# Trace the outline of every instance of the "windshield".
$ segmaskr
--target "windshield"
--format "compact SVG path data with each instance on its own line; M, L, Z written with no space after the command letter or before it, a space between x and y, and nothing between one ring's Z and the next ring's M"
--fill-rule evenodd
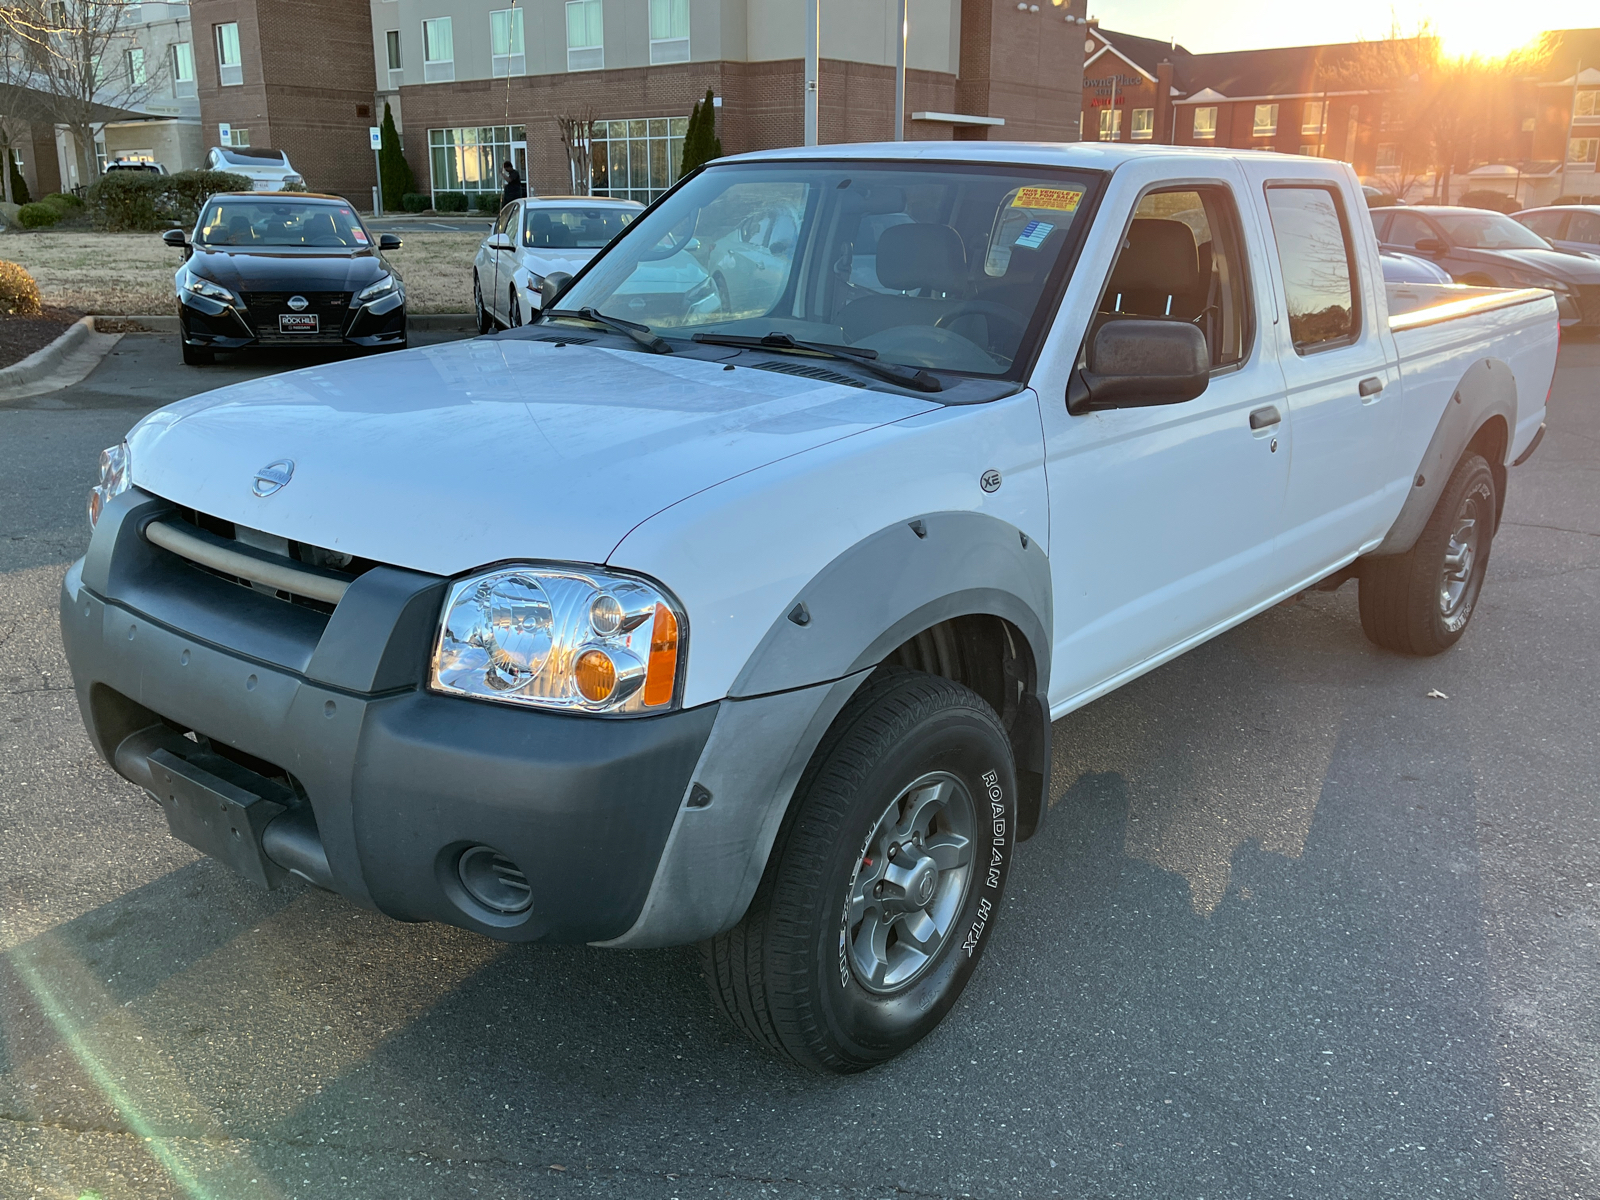
M1453 243L1464 248L1485 249L1550 249L1549 243L1507 215L1489 212L1468 213L1437 213L1431 214Z
M539 206L526 209L522 244L527 247L542 249L597 249L603 247L642 210L607 206L596 206L561 208Z
M587 309L644 326L669 341L698 334L755 336L779 333L794 339L871 351L881 363L994 376L1011 375L1044 324L1041 299L1063 260L1091 175L1037 168L993 165L787 162L715 165L670 194L591 267L561 300L562 310Z
M211 201L202 216L196 241L207 245L274 247L306 246L327 247L361 247L369 245L369 236L350 207L334 203L231 198Z
M281 165L286 161L283 152L269 149L253 150L237 148L233 149L220 149L216 151L222 160L235 165L260 167L271 165Z

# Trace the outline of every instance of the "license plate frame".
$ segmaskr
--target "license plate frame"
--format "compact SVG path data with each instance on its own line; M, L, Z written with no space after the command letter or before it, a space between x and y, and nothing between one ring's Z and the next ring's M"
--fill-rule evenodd
M153 794L165 812L171 836L220 861L259 885L274 890L286 882L289 874L265 855L261 837L272 820L286 810L287 805L247 790L167 750L159 749L149 755Z
M319 315L314 313L284 313L279 316L279 334L315 334L320 332L320 324Z

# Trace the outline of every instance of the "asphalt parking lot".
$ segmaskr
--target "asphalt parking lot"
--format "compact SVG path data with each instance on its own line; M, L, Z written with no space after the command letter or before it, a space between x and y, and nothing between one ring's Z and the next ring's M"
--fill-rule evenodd
M173 338L130 334L81 385L0 408L0 1196L126 1198L756 1197L1571 1198L1600 1196L1600 343L1568 340L1551 400L1550 432L1533 461L1516 471L1474 628L1446 657L1410 661L1376 650L1360 634L1354 585L1281 606L1056 724L1054 807L1041 833L1022 848L987 959L947 1022L901 1061L848 1080L803 1076L747 1042L712 1012L692 949L623 953L569 947L501 946L449 927L398 924L306 887L264 894L168 836L161 811L96 759L81 728L56 630L58 581L88 540L83 505L96 454L156 404L275 368L267 359L183 369Z

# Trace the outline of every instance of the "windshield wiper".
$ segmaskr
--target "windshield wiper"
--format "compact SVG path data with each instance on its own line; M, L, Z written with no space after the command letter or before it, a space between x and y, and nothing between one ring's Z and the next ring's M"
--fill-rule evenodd
M577 320L600 326L629 337L654 353L673 353L673 348L665 339L653 333L648 326L606 315L591 307L585 307L578 310L553 310L542 315L546 318Z
M692 340L700 343L811 354L855 363L883 378L909 388L927 392L943 391L942 382L926 370L879 362L876 350L798 340L787 334L775 332L759 337L699 332L692 335Z

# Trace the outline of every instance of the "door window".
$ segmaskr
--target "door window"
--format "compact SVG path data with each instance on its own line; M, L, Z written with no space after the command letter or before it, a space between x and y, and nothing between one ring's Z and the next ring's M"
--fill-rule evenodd
M1437 240L1438 235L1421 216L1407 213L1398 213L1393 218L1387 234L1383 239L1385 244L1410 249L1415 249L1419 241L1427 239Z
M518 204L514 202L504 206L500 211L494 229L494 234L500 234L505 232L510 228L514 227Z
M1105 288L1096 325L1120 317L1187 321L1199 327L1206 336L1214 368L1227 367L1241 362L1248 355L1251 332L1245 262L1235 203L1225 187L1155 191L1141 200Z
M1302 355L1353 343L1359 330L1359 316L1354 297L1355 264L1349 231L1339 196L1331 187L1309 186L1270 186L1266 193L1288 310L1290 334L1296 352Z
M1575 212L1570 214L1570 221L1566 239L1594 246L1600 246L1600 214L1585 212Z
M1562 227L1568 215L1563 211L1547 211L1520 216L1518 220L1535 233L1547 239L1556 239L1562 237Z

